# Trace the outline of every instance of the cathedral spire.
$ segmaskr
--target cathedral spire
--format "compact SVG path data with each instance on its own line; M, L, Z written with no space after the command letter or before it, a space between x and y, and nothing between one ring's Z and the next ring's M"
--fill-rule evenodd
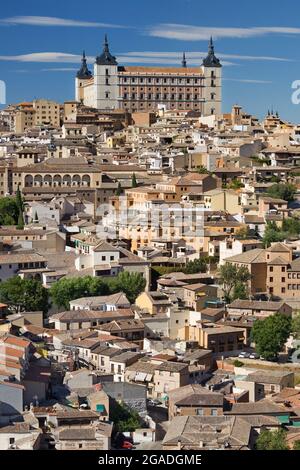
M183 68L186 68L187 66L186 58L185 53L186 52L183 52L182 61L181 63Z

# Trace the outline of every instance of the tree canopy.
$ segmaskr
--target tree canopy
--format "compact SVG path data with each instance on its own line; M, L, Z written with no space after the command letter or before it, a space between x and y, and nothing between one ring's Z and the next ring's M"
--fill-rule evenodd
M263 430L258 437L256 441L256 450L289 450L286 438L286 432L281 429L275 431Z
M270 197L281 199L286 200L284 201L290 202L294 200L294 198L296 191L296 186L290 183L282 184L284 183L277 183L268 188L267 193Z
M293 445L293 450L300 450L300 440L296 440Z
M123 271L115 278L104 278L88 276L69 278L64 278L53 284L50 291L52 300L56 306L68 309L70 301L83 297L107 295L119 292L124 292L130 302L133 303L138 295L145 289L146 281L140 273L131 273L127 271Z
M123 271L117 276L116 283L115 287L114 287L117 291L121 291L125 293L130 303L134 303L137 297L140 293L144 291L146 285L146 281L142 275L143 274L133 272L131 273L127 271Z
M291 329L292 333L294 334L296 338L300 338L300 311L298 311L294 316L292 320L292 324Z
M184 273L187 274L201 273L205 273L207 269L207 261L209 261L205 258L201 258L190 261L186 264L186 265L184 269Z
M141 426L141 420L137 412L129 407L122 403L118 403L117 401L113 401L110 408L110 419L114 424L115 431L122 432L132 432Z
M281 314L277 314L270 316L263 320L255 320L251 333L251 338L255 345L256 351L266 359L271 359L277 356L280 351L281 351L291 332L291 318L285 316Z
M0 198L0 225L16 225L18 221L19 211L19 209L17 203L16 198L12 197L4 197Z
M0 283L0 301L8 304L11 309L15 311L43 311L45 314L48 310L48 290L44 287L40 281L33 279L23 279L18 276L16 276Z
M238 298L237 295L242 292L244 297L246 294L246 285L243 289L242 285L247 283L248 280L250 280L251 276L248 268L243 266L239 267L233 264L227 262L221 266L219 271L220 275L220 279L226 302L230 302L234 298Z
M56 306L61 307L68 309L69 307L69 302L72 300L83 297L94 296L106 295L111 293L108 283L104 282L101 278L97 277L87 276L82 277L63 278L52 285L50 292L51 292L51 297Z
M281 242L286 238L287 234L280 229L276 224L275 222L268 222L266 225L264 235L262 240L264 248L268 248L271 244L272 243L277 242Z

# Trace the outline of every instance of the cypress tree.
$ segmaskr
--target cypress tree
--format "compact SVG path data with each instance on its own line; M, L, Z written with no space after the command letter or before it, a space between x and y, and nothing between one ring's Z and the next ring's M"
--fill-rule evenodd
M116 196L120 196L122 192L122 190L120 182L118 182L118 186L116 192Z
M23 213L24 208L22 195L20 190L20 186L19 184L16 192L16 201L19 211L22 211Z
M22 230L24 229L24 222L23 213L24 212L20 211L18 217L17 229Z
M137 182L135 173L133 173L132 178L132 188L136 188L137 186Z

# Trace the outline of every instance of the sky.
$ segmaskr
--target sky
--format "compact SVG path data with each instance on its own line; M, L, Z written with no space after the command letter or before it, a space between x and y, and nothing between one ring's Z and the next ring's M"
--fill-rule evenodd
M26 0L13 0L2 3L0 13L0 79L6 82L6 103L15 103L36 98L47 98L61 102L74 98L74 76L79 67L82 50L86 51L91 70L97 54L101 53L104 34L108 34L110 49L120 64L149 65L180 65L182 54L185 50L188 66L200 66L207 49L209 37L213 36L216 54L223 64L223 112L228 112L236 102L249 112L263 119L269 109L277 110L282 118L296 123L300 122L300 106L292 103L292 83L300 78L300 2L296 0L254 0L247 2L232 0L203 1L199 0L104 0L90 0L86 2L79 0Z

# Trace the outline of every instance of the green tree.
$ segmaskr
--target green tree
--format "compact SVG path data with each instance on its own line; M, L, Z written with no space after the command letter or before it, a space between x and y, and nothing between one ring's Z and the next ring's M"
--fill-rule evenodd
M242 266L238 267L233 264L227 262L220 266L220 279L222 287L224 293L224 297L226 302L230 302L232 293L235 287L239 283L246 283L250 280L251 276L249 271L247 267Z
M48 296L48 290L44 287L40 281L33 279L22 279L18 276L17 276L0 283L0 301L9 305L12 310L17 311L43 311L45 314L48 310L49 305Z
M250 230L248 226L246 226L241 228L235 233L235 237L239 239L245 239L249 238L250 234Z
M197 168L197 172L201 174L208 174L210 173L207 168L203 165L201 165Z
M69 302L75 299L83 297L102 295L106 295L110 293L110 289L107 282L103 281L101 278L88 276L83 276L85 277L64 278L53 284L50 290L51 297L56 306L66 308L64 309L69 309Z
M19 210L16 200L14 197L7 197L9 196L0 198L0 225L16 225L18 220Z
M290 318L280 314L275 314L263 320L259 320L255 321L251 332L251 338L255 345L256 351L266 359L271 359L278 356L276 355L281 351L291 332L291 320Z
M273 242L281 242L287 237L286 233L279 229L275 222L268 222L266 226L264 235L262 239L263 244L264 248L268 248Z
M117 401L113 401L110 408L110 419L114 424L115 431L120 432L132 432L141 426L141 420L137 412L129 407L122 403L118 403Z
M298 218L292 217L291 218L287 218L283 220L282 229L283 232L287 232L288 234L288 236L299 236L300 232L300 221Z
M233 293L231 299L232 301L238 299L245 300L249 299L249 291L248 286L246 283L242 282L237 282L234 287L233 289Z
M205 273L207 269L207 259L205 258L199 258L188 262L183 270L184 273L187 274L201 273Z
M119 197L122 193L122 188L120 182L118 182L118 186L116 192L116 196L117 196Z
M291 329L292 333L294 334L296 338L299 338L300 336L300 312L298 311L295 315L292 320L292 324Z
M256 441L256 450L289 450L286 438L286 432L281 429L275 431L263 430L258 437Z
M244 187L244 185L241 181L236 178L235 177L227 187L230 189L237 190Z
M300 448L300 440L296 440L293 445L293 450L298 450L299 452Z
M23 213L24 212L20 211L18 217L17 229L22 230L24 229L24 222Z
M20 186L19 184L16 193L16 203L19 210L19 212L23 212L24 208L24 204L22 195L20 190Z
M284 183L277 183L268 188L267 193L270 197L282 199L288 202L290 202L294 200L295 194L297 189L296 186L290 183L282 184Z
M136 188L137 186L137 182L135 173L133 173L132 176L132 182L131 184L132 188Z
M146 281L142 275L143 274L133 272L131 273L127 271L122 271L117 277L117 283L116 288L120 291L124 292L130 303L134 303L138 295L143 292L146 286Z

